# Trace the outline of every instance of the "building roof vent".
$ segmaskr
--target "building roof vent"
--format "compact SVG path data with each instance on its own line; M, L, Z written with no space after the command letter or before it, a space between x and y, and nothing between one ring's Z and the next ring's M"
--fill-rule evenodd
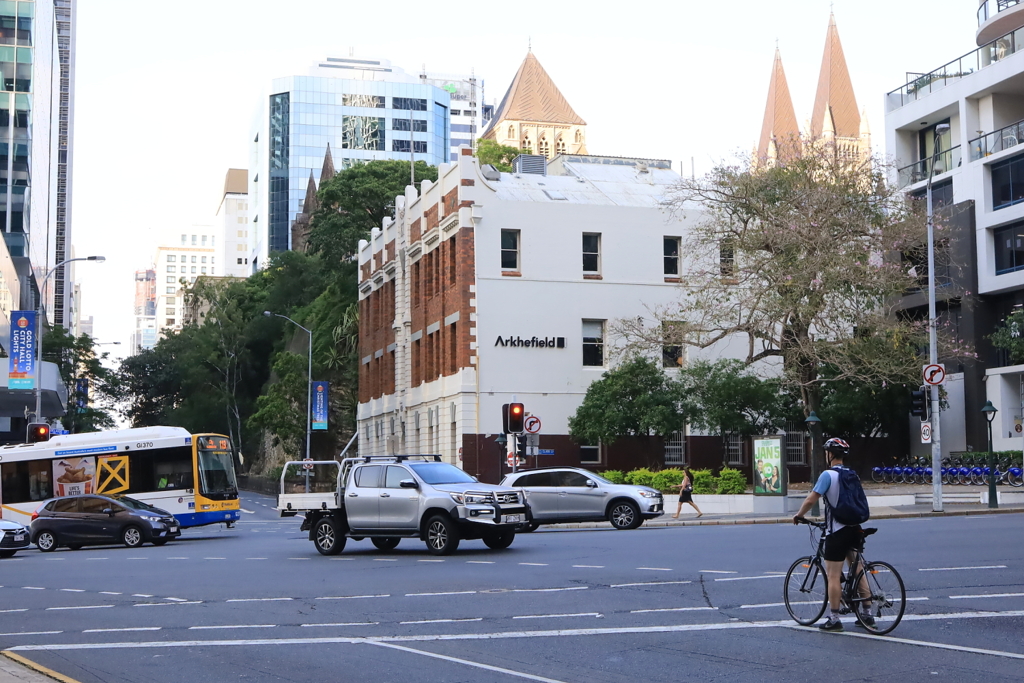
M501 173L496 168L496 167L490 164L483 164L481 167L481 173L484 179L491 181L501 181Z
M533 174L546 176L547 158L542 155L530 155L524 154L516 157L512 163L514 173L521 174Z

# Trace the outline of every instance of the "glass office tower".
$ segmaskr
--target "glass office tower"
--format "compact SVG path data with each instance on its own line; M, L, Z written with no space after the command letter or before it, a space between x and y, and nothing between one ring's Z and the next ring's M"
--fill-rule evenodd
M291 224L302 208L310 173L318 182L328 144L338 171L369 160L391 159L423 161L435 166L448 160L450 143L450 94L442 89L425 83L384 61L330 58L312 68L309 76L291 76L274 80L253 134L249 189L251 218L250 264L254 272L264 265L269 254L290 249Z

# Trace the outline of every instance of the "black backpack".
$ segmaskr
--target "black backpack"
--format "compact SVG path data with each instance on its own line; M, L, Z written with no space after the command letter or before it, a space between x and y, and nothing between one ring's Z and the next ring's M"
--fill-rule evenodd
M836 467L834 470L838 473L837 482L839 486L839 492L835 506L829 506L832 518L841 524L849 526L862 524L870 519L870 512L867 499L858 476L854 470Z

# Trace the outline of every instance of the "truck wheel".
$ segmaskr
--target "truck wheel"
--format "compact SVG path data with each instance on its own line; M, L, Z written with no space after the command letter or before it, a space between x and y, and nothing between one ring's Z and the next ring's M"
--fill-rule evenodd
M515 530L509 529L485 535L482 539L488 548L496 550L506 549L511 545L515 537Z
M399 538L383 537L372 538L371 540L374 546L379 550L386 551L394 550L399 544L401 539Z
M609 510L609 520L614 528L621 530L635 529L641 525L643 521L638 508L632 501L620 500L612 504Z
M429 552L434 555L447 555L453 553L458 548L460 539L458 526L448 516L438 514L429 519L426 526L426 542Z
M339 553L344 549L346 542L346 537L340 533L333 519L328 516L319 520L314 527L314 543L319 553L323 555L335 555Z

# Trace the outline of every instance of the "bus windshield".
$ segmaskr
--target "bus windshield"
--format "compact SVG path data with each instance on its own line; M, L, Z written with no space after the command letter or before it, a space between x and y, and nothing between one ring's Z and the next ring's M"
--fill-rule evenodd
M215 498L237 495L237 486L233 464L229 439L217 437L218 438L200 438L197 445L198 461L198 468L201 486L200 491L205 496Z

